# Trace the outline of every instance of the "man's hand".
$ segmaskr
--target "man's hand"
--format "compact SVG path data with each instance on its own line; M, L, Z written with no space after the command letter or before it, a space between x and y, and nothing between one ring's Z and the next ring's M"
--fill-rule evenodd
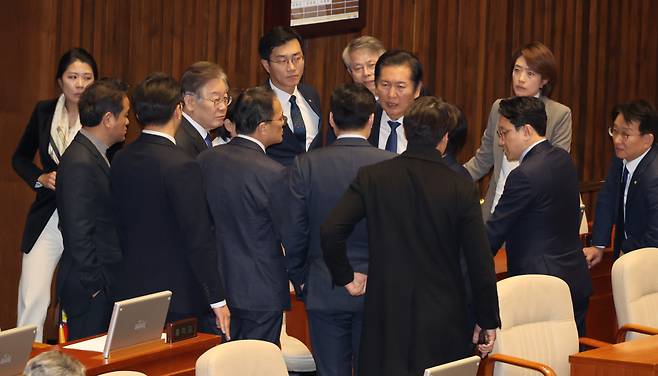
M472 338L472 342L477 345L477 349L481 358L485 357L492 352L494 343L496 338L496 329L489 329L485 330L485 335L486 343L482 344L478 344L480 333L482 329L476 324L474 328L473 336Z
M359 296L365 294L367 281L367 275L361 273L355 272L353 281L344 286L352 296Z
M42 184L43 187L53 190L55 190L56 180L56 171L52 171L52 172L43 174L38 177L37 181Z
M216 317L216 324L219 329L223 333L227 340L230 340L230 312L228 306L224 305L223 307L213 308L214 313Z
M603 254L603 250L602 248L594 247L586 247L582 249L588 265L588 268L591 268L597 264L602 260Z

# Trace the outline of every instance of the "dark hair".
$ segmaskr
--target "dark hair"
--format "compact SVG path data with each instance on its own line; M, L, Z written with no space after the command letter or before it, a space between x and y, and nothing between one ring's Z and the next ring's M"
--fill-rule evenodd
M541 94L548 97L552 91L557 79L557 70L555 57L550 49L542 43L537 41L534 41L525 45L513 53L510 72L513 71L516 61L519 57L523 56L529 68L533 71L541 75L542 80L547 80L546 84L542 86L540 90Z
M232 114L236 128L238 134L248 135L253 133L261 122L271 120L273 113L273 102L276 98L275 94L270 87L257 86L247 89L239 96L235 104L235 108Z
M501 100L498 109L499 114L507 119L517 128L521 127L528 124L534 128L538 135L545 137L547 117L544 103L541 99L533 97L512 97L510 98Z
M189 66L182 74L180 83L182 88L183 94L188 93L200 94L199 91L205 84L214 79L219 79L223 80L228 89L229 85L227 75L217 64L206 61L199 61Z
M137 120L143 125L162 125L168 122L172 117L176 108L182 102L181 88L177 81L170 76L164 73L151 73L143 81L136 86L131 95L131 100Z
M459 111L454 105L448 103L437 97L431 96L425 96L417 99L412 103L404 118L404 129L409 145L415 145L435 147L450 129L454 128L457 122Z
M303 51L303 42L302 38L295 30L290 27L284 26L277 26L261 37L258 48L259 53L261 60L268 60L274 48L278 47L294 39L298 40Z
M126 92L128 85L117 79L109 78L103 78L103 79L95 81L88 87L84 91L80 97L78 105L80 121L83 126L88 127L94 127L101 123L103 116L109 112L116 117L123 111L123 99L127 96Z
M386 66L398 66L405 65L409 67L411 71L411 78L414 83L414 89L417 89L423 78L423 68L418 58L411 52L400 50L392 50L386 52L379 57L375 67L375 83L379 80L382 68Z
M457 121L454 127L449 130L448 135L448 143L446 148L445 153L454 157L460 152L464 145L466 141L468 131L467 130L467 121L464 112L458 108L459 113Z
M56 74L56 80L61 79L64 73L68 67L76 61L80 61L87 64L91 67L94 76L94 80L98 78L98 72L97 65L93 57L89 52L82 48L72 48L63 54L60 59L58 63Z
M658 114L654 106L646 100L639 99L627 103L616 105L611 112L611 116L613 123L617 116L621 114L626 122L629 123L635 121L639 123L639 130L642 135L650 133L654 136L654 143L658 143Z
M344 84L335 88L331 96L330 109L336 127L341 130L354 130L363 129L367 123L369 117L376 111L376 102L374 96L366 87L361 84L353 84Z

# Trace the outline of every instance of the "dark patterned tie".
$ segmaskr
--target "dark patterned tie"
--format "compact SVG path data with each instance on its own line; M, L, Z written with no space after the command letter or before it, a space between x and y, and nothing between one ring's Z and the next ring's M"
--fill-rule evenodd
M204 140L208 148L212 148L212 139L210 134L208 133L205 138Z
M303 143L304 147L306 146L306 133L305 124L299 107L296 102L296 97L292 94L289 100L290 104L290 110L291 118L293 125L293 132L299 141Z
M386 143L385 150L397 153L397 135L396 130L398 126L400 126L399 122L389 120L388 123L391 129L391 132L388 138Z
M625 218L624 214L625 210L624 199L625 190L629 172L625 166L624 166L618 194L618 206L617 219L615 233L615 238L613 250L613 256L615 260L619 255L622 247L622 243L625 238Z

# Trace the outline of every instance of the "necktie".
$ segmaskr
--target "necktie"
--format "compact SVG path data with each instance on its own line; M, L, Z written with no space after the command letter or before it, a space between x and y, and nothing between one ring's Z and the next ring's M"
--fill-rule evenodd
M210 134L208 133L205 138L204 140L208 148L212 148L212 139Z
M290 110L291 118L293 125L293 132L299 141L303 143L305 149L306 139L306 131L304 121L299 107L296 102L296 97L292 94L289 100L290 104Z
M400 127L400 123L395 121L390 121L389 119L388 123L391 129L391 132L388 138L386 143L385 150L397 153L397 135L396 130L399 125Z
M618 193L618 204L617 219L615 233L615 238L613 252L614 260L619 256L622 245L622 243L625 238L625 233L624 224L625 220L624 215L625 208L624 201L624 195L629 172L625 166L624 166L621 180Z

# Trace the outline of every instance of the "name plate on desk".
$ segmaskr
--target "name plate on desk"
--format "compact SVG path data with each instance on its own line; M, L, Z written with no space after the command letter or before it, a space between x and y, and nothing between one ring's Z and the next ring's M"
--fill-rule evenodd
M197 319L193 318L189 319L181 320L171 323L167 323L166 328L166 343L173 343L187 339L192 338L197 336Z

